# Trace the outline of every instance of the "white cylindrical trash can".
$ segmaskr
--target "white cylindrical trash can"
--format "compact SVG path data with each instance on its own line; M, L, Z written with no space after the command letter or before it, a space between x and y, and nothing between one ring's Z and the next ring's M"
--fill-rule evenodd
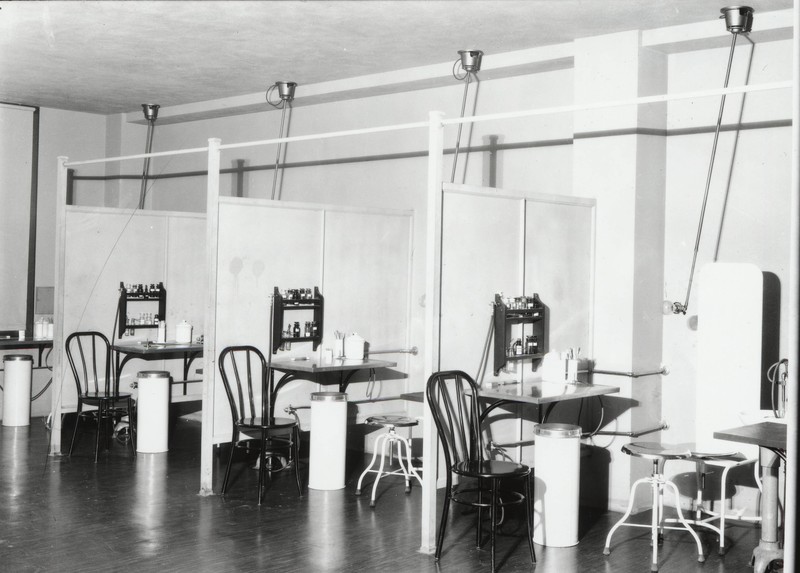
M581 428L576 425L553 423L544 423L536 426L534 430L535 438L534 523L533 538L536 543L550 547L569 547L578 544L579 491L580 477L580 444Z
M347 427L347 394L340 392L317 392L311 394L311 421L309 461L309 488L319 490L336 490L345 488L346 431Z
M140 371L138 375L138 389L136 435L137 452L144 453L162 453L168 451L168 437L170 394L170 373L166 371Z
M3 357L4 370L3 417L2 426L30 426L31 386L33 359L30 355L20 354L22 355L7 355Z

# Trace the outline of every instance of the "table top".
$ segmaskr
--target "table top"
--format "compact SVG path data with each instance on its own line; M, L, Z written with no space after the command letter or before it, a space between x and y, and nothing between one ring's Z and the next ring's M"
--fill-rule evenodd
M731 441L756 445L764 447L786 450L787 428L786 424L774 422L760 422L760 423L742 426L714 432L714 438Z
M590 384L584 382L568 383L545 381L540 379L528 381L511 383L506 382L499 385L482 387L479 392L481 397L535 404L543 404L569 400L580 399L619 392L620 388L613 386Z
M302 359L295 357L296 358L272 360L271 364L271 368L282 372L293 372L314 373L337 372L365 369L392 367L398 366L396 362L382 360L368 359L352 359L336 358L330 363L323 362L319 359L315 357Z
M10 338L0 338L0 350L23 349L37 348L39 349L53 347L53 339L40 339L26 338L23 340L19 340L18 337L12 337Z
M182 353L197 352L202 353L204 346L203 344L194 342L188 343L179 343L175 342L157 343L150 341L139 341L135 342L119 342L112 345L112 350L127 354L146 355L150 356L167 355L178 353Z

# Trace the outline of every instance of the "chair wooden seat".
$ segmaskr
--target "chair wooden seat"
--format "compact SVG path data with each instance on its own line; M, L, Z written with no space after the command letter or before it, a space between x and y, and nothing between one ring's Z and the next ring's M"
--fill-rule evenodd
M489 478L499 477L504 478L522 478L530 475L531 470L527 465L517 463L499 460L474 460L457 463L451 469L454 473L470 477Z

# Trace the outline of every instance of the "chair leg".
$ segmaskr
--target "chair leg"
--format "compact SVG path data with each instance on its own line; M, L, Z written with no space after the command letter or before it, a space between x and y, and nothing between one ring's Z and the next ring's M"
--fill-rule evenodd
M532 515L532 494L530 482L530 476L526 476L524 479L525 507L525 513L527 529L527 537L531 560L532 563L536 563L535 551L532 536L533 532Z
M440 560L446 528L452 489L452 476L448 469L446 482L445 495L439 529L437 537L437 542L435 554L435 562Z
M379 440L383 437L381 452L381 457L380 464L375 481L374 481L370 503L370 507L374 508L376 504L376 494L379 481L384 472L384 467L386 459L387 444L391 456L391 441L388 434L384 434L377 439ZM375 445L377 446L377 440Z
M490 530L491 572L495 573L496 569L496 552L495 548L496 530L496 518L498 497L497 492L497 478L491 478L491 495L490 518Z
M136 424L134 419L133 410L133 400L130 396L127 400L127 411L129 422L130 442L132 450L133 455L136 456L137 449L136 446Z
M478 482L478 502L477 513L476 536L476 548L480 549L482 545L482 506L484 502L483 497L484 486L483 485L483 479L479 477Z
M266 458L266 444L267 440L266 431L262 429L261 433L259 457L259 465L258 472L259 470L258 483L258 505L261 506L263 495L264 479L266 472L267 459Z
M397 436L396 438L398 445L398 461L406 479L406 493L410 493L411 489L411 477L416 478L421 487L422 483L421 478L412 464L412 458L411 445L408 439ZM406 453L406 461L403 460L402 449L405 445Z
M97 425L95 445L95 455L94 462L97 463L98 462L99 448L102 421L104 417L104 402L99 402L97 409Z
M641 478L635 481L632 487L627 508L622 517L616 522L607 535L603 553L605 555L610 555L610 542L615 531L625 523L632 513L633 507L635 500L635 493L638 486L645 483L650 484L653 478L648 477L646 478Z
M691 534L695 541L698 549L698 562L704 562L705 560L704 552L702 543L697 533L690 526L684 518L680 505L680 495L677 486L672 482L668 480L664 482L664 486L670 488L674 494L675 498L676 508L679 522L683 525L686 530Z
M385 434L380 434L373 445L373 453L372 458L368 466L364 470L361 475L358 481L356 490L354 495L361 495L362 491L361 487L364 477L369 473L371 469L375 464L379 448L378 447L379 444L385 436Z
M72 454L76 438L78 427L82 412L82 402L80 398L78 398L78 403L77 407L75 423L73 431L72 439L70 445L68 456L71 456Z
M300 443L300 431L298 426L295 426L292 433L292 449L294 460L294 471L296 484L299 496L302 496L302 487L299 470Z
M227 490L234 453L238 439L238 431L234 428L232 435L231 446L230 453L223 481L221 490L221 494L225 494Z

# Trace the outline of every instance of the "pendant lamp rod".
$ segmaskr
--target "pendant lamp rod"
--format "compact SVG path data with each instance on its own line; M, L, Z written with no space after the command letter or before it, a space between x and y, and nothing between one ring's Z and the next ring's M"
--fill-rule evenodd
M148 123L147 128L145 154L151 153L155 122L157 118L158 114L159 105L153 104L142 104L144 116ZM147 189L147 178L149 174L150 156L144 158L143 169L138 207L141 211L144 207Z
M287 106L291 107L291 103L294 98L294 92L297 85L295 82L278 81L268 89L266 96L267 102L275 108L279 104L271 102L270 96L273 91L277 89L280 99L280 105L282 110L280 127L278 136L278 140L283 137L284 126ZM277 180L283 142L278 142L273 177L271 199L280 199L280 191L276 196Z
M480 70L481 63L483 52L479 50L459 50L460 59L454 63L454 77L459 80L464 80L464 89L460 117L462 120L464 118L469 85L471 76ZM451 177L451 183L454 182L457 166L458 154L459 154L463 123L459 123L455 148ZM465 73L464 77L460 77L456 74L455 69L459 62Z
M724 93L721 97L706 180L704 194L699 219L692 261L689 275L686 295L684 303L676 302L672 303L672 314L686 314L688 309L690 296L702 232L717 148L726 99L726 95ZM737 37L739 33L749 33L752 27L753 9L748 6L723 8L721 18L725 18L728 31L732 33L732 37L723 88L728 87Z

